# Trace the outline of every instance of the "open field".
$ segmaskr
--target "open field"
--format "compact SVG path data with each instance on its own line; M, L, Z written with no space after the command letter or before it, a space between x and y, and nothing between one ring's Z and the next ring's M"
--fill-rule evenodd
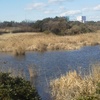
M0 51L4 51L5 52L9 51L13 51L17 49L18 51L18 49L22 49L26 51L26 50L29 51L38 51L55 50L72 50L79 49L84 46L86 46L99 45L100 43L100 31L99 31L95 33L89 33L77 35L71 36L59 36L51 34L45 35L47 34L37 33L25 33L7 34L0 35Z

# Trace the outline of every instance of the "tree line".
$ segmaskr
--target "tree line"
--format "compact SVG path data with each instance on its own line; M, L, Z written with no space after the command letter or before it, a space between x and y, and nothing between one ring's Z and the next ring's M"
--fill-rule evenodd
M38 20L34 22L32 21L28 21L16 22L12 21L8 22L9 21L0 22L0 34L7 33L11 33L26 32L43 32L47 34L52 33L58 35L72 35L85 33L89 32L93 32L99 30L100 28L100 21L95 22L93 21L89 21L85 23L83 23L76 21L67 21L69 20L64 17L56 17L54 18L46 18L42 20Z

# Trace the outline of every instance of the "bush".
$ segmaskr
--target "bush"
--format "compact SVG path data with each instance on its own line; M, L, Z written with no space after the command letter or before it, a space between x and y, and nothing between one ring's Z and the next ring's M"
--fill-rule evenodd
M29 81L25 81L24 79L17 77L16 78L10 77L8 73L0 73L0 100L41 100L35 88L31 86Z

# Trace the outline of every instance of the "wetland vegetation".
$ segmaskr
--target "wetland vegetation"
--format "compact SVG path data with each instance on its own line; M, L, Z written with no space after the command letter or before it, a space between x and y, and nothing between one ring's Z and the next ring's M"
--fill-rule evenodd
M27 51L43 52L46 51L64 51L69 52L74 50L78 50L83 47L87 46L91 46L100 45L100 22L91 22L83 23L85 24L75 21L68 21L67 19L60 17L56 17L54 18L48 18L34 22L29 22L25 21L21 22L4 22L0 23L0 52L11 52L16 56L24 57L24 62L22 66L25 66L27 57ZM28 68L24 69L28 72L28 77L30 81L31 82L27 81L24 80L28 78L25 78L25 74L23 70L19 69L20 70L18 73L16 69L10 69L10 65L9 64L8 72L4 70L3 72L1 69L4 67L0 68L0 69L0 100L18 100L16 99L23 100L40 100L40 97L34 87L35 83L37 77L45 78L45 83L50 85L49 89L49 93L50 93L53 100L99 100L100 98L100 66L95 66L91 69L89 74L82 77L78 72L77 74L77 70L71 71L65 70L67 74L60 73L60 70L59 72L60 76L55 78L48 81L46 74L49 72L48 76L54 73L53 75L55 75L54 71L56 71L54 69L58 70L60 68L53 68L54 66L50 67L53 69L51 69L47 66L48 71L43 70L44 65L41 69L42 70L40 75L40 69L36 70L33 66L28 66ZM35 60L37 62L41 65L45 63L47 65L53 62L55 64L56 62L55 63L51 60L49 59L50 61L46 63L46 58L41 58L43 57L39 56L42 60L39 61ZM75 54L69 55L66 54L68 58L70 56L72 57L69 62L73 63L76 58L73 55ZM64 58L59 61L55 56L54 58L56 59L51 58L52 59L56 61L56 60L57 60L62 63ZM16 65L22 62L21 60L20 62L16 60L14 63ZM4 61L2 65L6 65L8 62ZM94 52L93 57L97 54L99 55L98 51L96 54ZM32 58L29 59L33 64ZM87 57L89 60L88 56L91 57L91 56L87 54ZM64 67L61 66L62 70ZM41 81L43 80L40 78L40 82ZM38 58L36 54L36 59ZM7 74L10 72L12 74ZM81 57L84 55L84 51L83 54ZM50 54L49 56L46 56L49 58ZM46 100L48 99L43 99Z

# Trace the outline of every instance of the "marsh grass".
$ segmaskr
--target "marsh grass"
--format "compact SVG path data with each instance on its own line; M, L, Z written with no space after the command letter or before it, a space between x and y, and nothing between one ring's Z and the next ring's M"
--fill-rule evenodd
M29 65L28 67L30 79L31 85L34 85L35 84L35 80L38 75L38 71L36 70L36 66L34 65Z
M16 56L23 55L25 55L25 49L23 47L19 47L13 50L13 54Z
M71 36L58 36L51 34L45 35L47 34L41 33L24 33L10 34L6 34L0 35L0 51L11 51L15 50L16 53L15 54L19 51L19 55L20 53L20 49L18 49L19 47L23 48L28 51L38 51L55 50L72 50L79 49L84 46L86 46L99 45L100 43L100 31L99 31L95 33L92 33L82 34ZM21 50L23 51L22 48ZM17 49L19 50L16 50Z
M53 100L100 100L100 91L99 92L98 94L97 91L98 89L99 91L100 89L100 87L98 87L98 84L100 84L100 66L95 66L91 69L91 73L88 75L84 77L83 77L80 75L75 71L71 71L67 73L65 74L67 75L62 75L61 77L51 81L50 83L51 89L51 93Z

